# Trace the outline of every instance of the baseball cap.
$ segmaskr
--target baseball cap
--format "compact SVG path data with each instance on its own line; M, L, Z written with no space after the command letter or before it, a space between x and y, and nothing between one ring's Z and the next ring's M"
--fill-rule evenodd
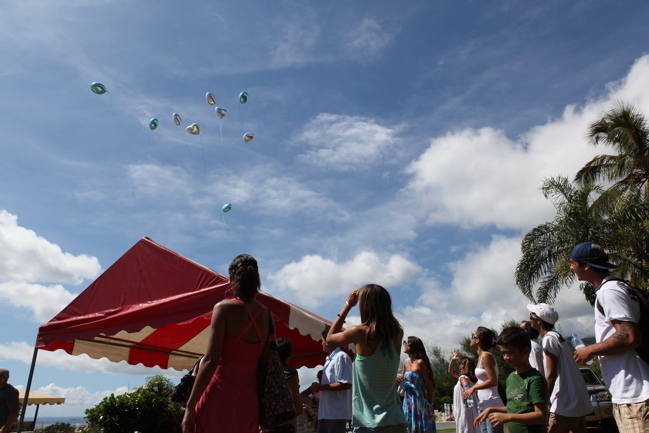
M0 368L0 376L5 376L7 380L8 379L10 375L9 370L8 370L4 368Z
M590 242L584 242L575 246L571 253L570 258L571 259L578 262L587 264L593 267L601 269L612 269L617 268L617 266L608 262L609 258L600 245Z
M558 321L559 317L558 313L553 307L548 304L544 303L537 304L528 304L527 307L528 310L533 313L542 320L550 324L554 324Z

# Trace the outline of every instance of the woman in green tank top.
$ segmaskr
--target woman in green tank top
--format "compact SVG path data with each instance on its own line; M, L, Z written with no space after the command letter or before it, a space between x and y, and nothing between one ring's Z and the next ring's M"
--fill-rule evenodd
M375 284L369 284L349 293L346 301L333 323L326 339L327 344L335 346L355 345L356 358L353 364L353 383L352 422L355 433L377 432L382 433L406 433L405 418L397 392L395 378L399 368L401 342L404 332L398 321L393 315L391 299L387 289ZM352 308L358 304L362 323L343 330L345 319Z

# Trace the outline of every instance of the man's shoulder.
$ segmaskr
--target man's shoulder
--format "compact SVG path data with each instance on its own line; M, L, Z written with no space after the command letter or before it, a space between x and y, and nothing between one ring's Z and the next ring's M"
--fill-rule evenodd
M343 360L346 358L351 360L350 356L341 348L339 347L334 350L331 355L330 355L332 359L336 360L343 359Z

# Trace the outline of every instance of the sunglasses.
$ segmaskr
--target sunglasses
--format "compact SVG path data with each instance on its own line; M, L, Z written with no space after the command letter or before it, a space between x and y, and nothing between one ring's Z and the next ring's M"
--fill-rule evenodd
M404 346L409 346L409 343L407 341L403 341L402 344Z
M540 320L539 317L532 313L531 313L529 317L530 317L530 320Z
M474 334L472 334L471 337L471 339L479 340L479 338Z

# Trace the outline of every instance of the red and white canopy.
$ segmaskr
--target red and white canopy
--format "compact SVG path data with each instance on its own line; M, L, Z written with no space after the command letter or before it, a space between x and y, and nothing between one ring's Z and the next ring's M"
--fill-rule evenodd
M139 241L55 317L40 328L37 338L37 349L53 351L61 349L72 355L86 354L97 359L105 357L113 362L126 361L130 364L139 364L179 370L191 368L198 357L204 352L213 306L218 302L231 296L229 289L229 279L178 254L157 244L147 237ZM289 363L297 368L303 366L314 367L323 363L326 355L319 341L322 332L331 322L295 305L261 292L257 299L270 309L276 322L277 336L291 339L294 354Z

